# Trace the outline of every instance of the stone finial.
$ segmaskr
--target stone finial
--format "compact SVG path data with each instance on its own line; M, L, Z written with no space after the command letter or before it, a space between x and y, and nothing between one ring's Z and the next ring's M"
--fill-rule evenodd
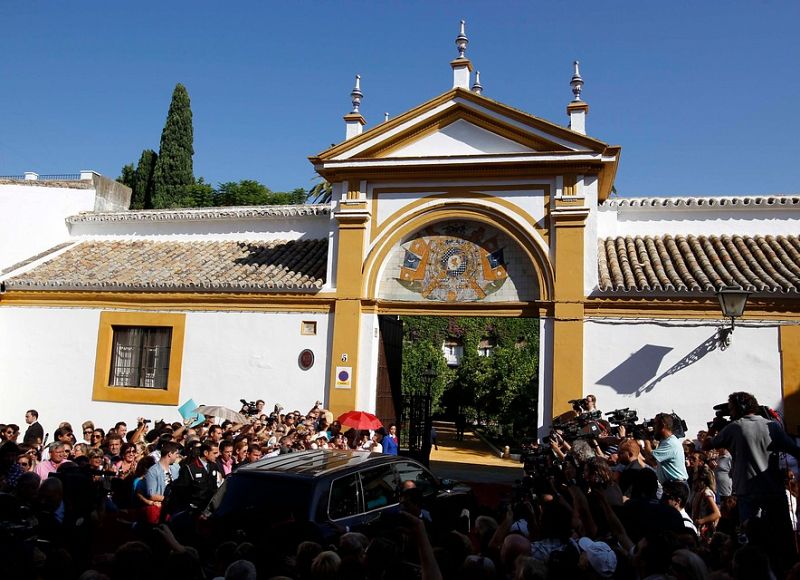
M465 21L461 19L460 24L460 32L455 41L457 48L459 53L458 58L465 58L465 52L469 41L465 33Z
M574 72L570 82L574 98L567 106L567 113L570 118L570 124L569 126L571 130L581 134L586 134L586 118L588 114L589 108L588 104L580 98L584 82L580 74L579 67L579 60L574 61Z
M574 72L570 82L574 96L573 102L577 102L581 101L581 94L584 82L580 74L579 67L579 61L575 60L573 64L574 64Z
M363 95L360 86L360 75L355 75L355 85L351 93L352 103L352 111L344 116L346 127L346 139L349 139L362 133L363 126L366 124L366 121L360 112L360 107Z
M355 85L351 93L352 103L353 108L351 113L360 113L359 109L363 96L360 86L361 77L357 74L355 77Z
M475 81L473 84L471 89L473 93L480 95L482 94L483 88L480 82L480 71L476 71L476 74Z

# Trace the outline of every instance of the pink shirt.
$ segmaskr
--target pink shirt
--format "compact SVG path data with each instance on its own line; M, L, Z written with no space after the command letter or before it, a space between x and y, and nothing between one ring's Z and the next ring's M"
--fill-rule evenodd
M54 463L50 460L45 460L47 461L42 461L37 464L34 469L35 473L40 476L42 482L48 478L50 473L55 473L59 465Z

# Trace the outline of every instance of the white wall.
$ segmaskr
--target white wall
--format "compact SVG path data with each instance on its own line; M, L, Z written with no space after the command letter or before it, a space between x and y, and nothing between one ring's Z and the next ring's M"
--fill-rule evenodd
M323 239L328 237L331 226L331 218L328 214L295 218L249 218L194 220L172 220L84 221L75 222L70 228L71 235L78 238L107 239L160 239L172 241L218 240L276 240Z
M67 240L69 235L65 221L66 217L82 211L89 211L94 208L95 192L94 188L87 189L23 185L17 184L0 184L0 216L4 216L3 226L0 230L0 270L40 253Z
M307 411L318 398L326 402L331 318L329 314L311 313L187 312L180 400L181 404L191 397L199 404L223 405L239 410L239 398L265 400L268 408L280 401L287 410ZM67 420L75 427L89 418L98 426L108 427L120 419L131 425L139 416L172 421L181 420L176 407L91 401L100 310L72 308L26 308L0 307L0 387L2 394L0 422L13 422L23 426L25 410L36 407L45 431L52 433L60 421ZM311 348L317 357L311 370L302 371L297 364L298 354L305 348ZM301 336L299 327L304 320L317 321L317 336Z
M707 207L658 207L654 208L628 207L601 207L598 212L598 237L662 235L723 235L723 234L748 236L757 235L796 235L800 228L800 208L790 207L747 207L739 208L726 206L721 208Z
M763 404L780 409L782 394L777 326L737 326L730 347L724 351L717 348L715 337L717 326L714 321L666 321L662 322L608 321L588 319L584 327L584 395L592 393L597 396L598 407L605 412L627 407L638 410L640 419L651 418L657 413L674 411L686 421L692 438L714 417L713 406L726 401L729 393L739 390L750 392Z

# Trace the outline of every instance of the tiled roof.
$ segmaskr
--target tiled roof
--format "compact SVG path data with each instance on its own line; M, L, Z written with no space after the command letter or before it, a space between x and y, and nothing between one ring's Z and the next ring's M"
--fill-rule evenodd
M292 205L230 207L201 208L158 210L134 210L114 212L84 212L69 217L65 220L70 224L88 222L154 221L178 221L233 219L248 218L292 218L309 216L330 215L330 206L326 204L300 204Z
M800 208L800 195L794 194L781 195L755 196L728 196L706 197L653 197L631 198L610 198L600 205L600 209L615 208L660 208L664 207L679 208L683 207L698 208L723 208L782 207L794 206Z
M7 289L137 291L315 291L325 283L328 244L326 239L316 240L243 242L239 241L167 242L147 240L88 241L79 244L37 267L4 282Z
M656 292L713 292L721 286L737 286L759 293L798 293L800 289L800 238L796 236L667 236L611 237L599 240L598 257L599 288L601 292L649 293Z

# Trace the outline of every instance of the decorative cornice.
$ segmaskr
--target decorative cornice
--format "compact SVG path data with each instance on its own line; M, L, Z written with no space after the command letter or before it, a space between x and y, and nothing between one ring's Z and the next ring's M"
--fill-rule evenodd
M619 208L632 209L671 208L677 209L684 208L701 209L706 208L715 209L722 208L731 209L735 208L748 209L772 209L778 207L795 207L800 208L800 194L777 194L775 195L732 196L696 197L653 197L631 198L614 198L608 199L599 206L599 210L615 210Z
M193 221L226 220L248 218L291 218L330 215L330 206L326 204L306 204L298 205L255 206L158 210L137 210L117 212L85 212L67 217L66 222L70 224L93 222L155 221Z

